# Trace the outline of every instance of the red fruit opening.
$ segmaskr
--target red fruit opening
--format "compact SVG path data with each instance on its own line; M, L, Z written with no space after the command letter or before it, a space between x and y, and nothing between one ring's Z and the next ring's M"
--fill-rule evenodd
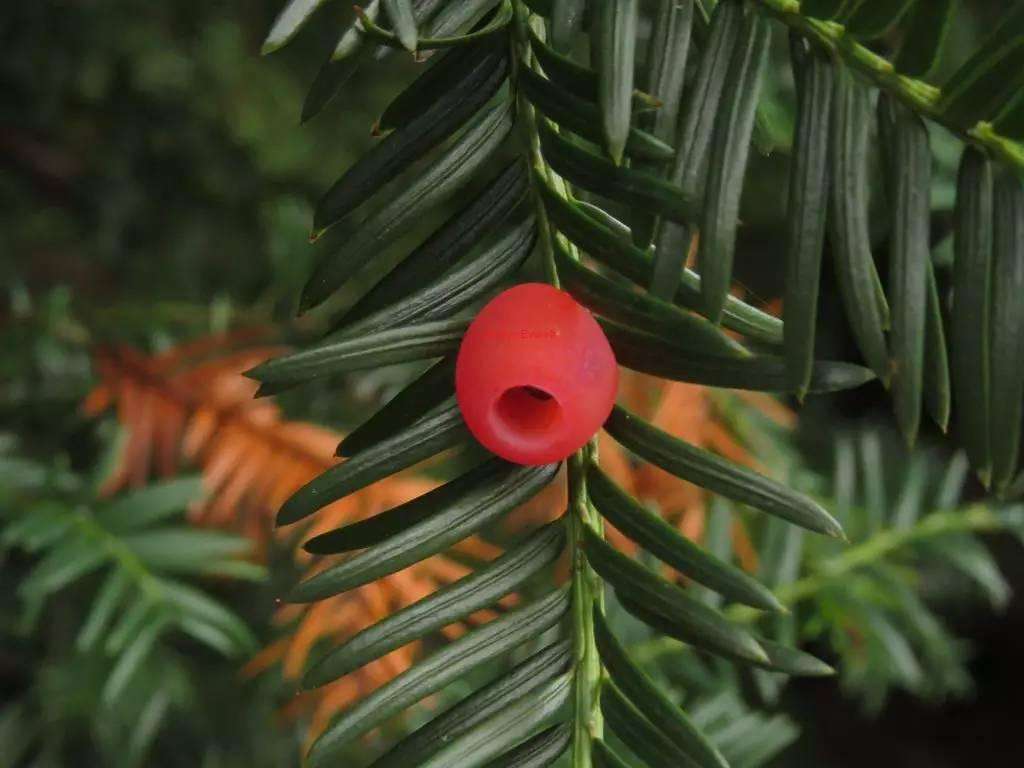
M473 436L487 449L509 461L531 466L563 460L586 443L600 428L614 404L619 372L610 346L596 320L568 294L549 285L530 283L512 287L492 299L471 323L461 343L456 366L456 396L466 424Z
M527 439L542 437L558 427L562 419L562 407L550 393L534 386L517 386L505 390L495 404L494 415L500 429Z

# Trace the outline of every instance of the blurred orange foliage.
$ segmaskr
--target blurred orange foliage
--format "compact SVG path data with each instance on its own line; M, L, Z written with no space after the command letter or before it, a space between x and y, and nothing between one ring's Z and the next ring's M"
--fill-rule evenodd
M113 408L127 436L118 463L104 486L105 493L146 484L152 475L168 477L188 467L200 467L208 495L188 513L195 524L235 529L253 540L262 554L271 542L275 510L295 490L337 462L333 452L342 435L309 423L286 420L271 399L252 399L257 385L241 373L283 350L257 331L207 337L152 356L127 347L97 351L96 364L101 381L83 403L84 413L94 416ZM495 557L501 550L475 537L456 547L460 561L437 556L354 591L309 605L285 605L276 610L276 621L289 631L253 658L245 670L252 675L279 665L287 679L299 680L312 652L320 644L336 645L368 626L470 572L461 560L482 561ZM756 467L756 461L719 416L708 390L700 386L670 382L624 371L620 386L620 401L665 431L738 462ZM632 461L622 448L602 432L599 447L602 465L623 487L658 510L687 536L699 540L704 529L706 492L651 465ZM313 736L339 711L410 666L420 648L416 644L402 648L331 685L299 695L285 708L289 716L310 716ZM375 484L322 510L306 533L314 535L393 507L432 489L437 483L413 472L405 472ZM557 517L565 507L565 482L555 482L505 520L511 532ZM734 548L743 566L755 570L757 558L743 527L737 521L733 533ZM779 422L788 423L793 415L768 396L742 395ZM295 556L310 575L331 563L299 551ZM611 528L607 535L627 552L636 547ZM469 625L489 620L495 613L485 610L470 618ZM450 638L466 630L462 624L444 629Z
M732 433L716 407L711 390L699 385L667 381L623 369L620 377L619 402L661 429L692 444L706 449L752 469L760 469L756 458L737 436ZM702 488L682 480L651 464L631 460L627 452L606 433L600 432L598 450L602 468L625 489L674 524L685 536L698 541L703 537L708 495ZM507 524L512 531L551 519L564 509L566 502L565 482L557 482L508 517ZM793 427L795 415L773 397L759 393L737 392L736 395L781 426ZM757 570L757 556L743 523L738 519L733 523L732 540L735 553L742 567L752 572ZM631 553L636 546L613 528L607 527L606 534L619 548Z
M93 417L113 407L126 434L120 456L102 491L106 494L146 484L152 475L167 477L193 466L202 469L206 497L188 512L194 524L234 529L251 538L264 553L274 530L273 517L281 503L301 486L337 462L334 451L342 435L309 423L286 420L272 400L252 398L257 385L240 374L281 351L281 347L259 342L265 337L253 331L205 338L150 357L127 346L97 351L96 364L101 382L84 400L83 411ZM439 556L351 592L310 605L287 605L277 609L276 622L291 629L251 661L246 670L254 674L279 663L287 679L300 679L310 653L321 641L336 644L470 571L465 564ZM333 714L409 667L419 649L408 645L335 683L299 696L288 707L289 715L309 714L312 734L322 729ZM400 473L321 510L308 533L319 533L396 506L433 488L437 483L416 474ZM472 560L491 559L501 550L479 539L470 539L456 549ZM310 574L330 564L299 551L296 555ZM448 636L457 635L463 627L446 627ZM485 612L470 619L476 623L493 615Z

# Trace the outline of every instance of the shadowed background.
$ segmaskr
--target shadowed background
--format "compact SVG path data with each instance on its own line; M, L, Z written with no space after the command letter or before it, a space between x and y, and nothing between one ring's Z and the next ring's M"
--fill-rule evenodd
M298 293L321 249L307 243L313 203L347 165L371 144L371 124L391 97L419 71L408 57L396 57L372 77L358 76L327 111L300 129L297 120L305 90L351 12L344 3L329 3L297 43L266 59L256 54L281 0L140 3L127 0L10 0L0 10L0 434L5 448L37 458L65 457L69 472L90 471L109 448L111 421L100 424L80 407L103 376L94 349L122 345L154 354L184 341L237 328L289 325L281 343L305 339L321 329L322 317L292 321ZM772 761L772 766L891 766L902 768L987 765L1023 754L1013 727L1021 715L1015 682L1024 678L1017 641L1024 630L1022 602L1015 598L998 613L976 600L943 601L941 577L933 594L948 625L969 643L973 690L954 700L931 702L898 690L872 715L832 680L792 683L779 706L802 726L800 739ZM198 685L157 737L148 765L296 765L311 712L289 704L295 684L280 674L239 674L243 664L185 645ZM70 658L59 655L62 613L46 613L37 637L19 630L21 608L14 593L0 594L0 710L11 711L43 689L46 706L25 715L41 740L53 743L37 765L59 765L80 751L78 764L105 765L120 736L97 732L95 704L66 678ZM750 299L770 306L780 293L787 158L784 147L756 159L745 195L737 273ZM407 367L362 375L283 398L274 419L317 423L335 431L350 428L414 372ZM831 472L830 440L845 428L889 421L888 405L874 386L836 397L814 399L802 409L795 439L811 471ZM260 647L271 650L283 635L273 599L304 565L292 563L286 542L264 542L269 578L239 586L216 584L211 589L252 625ZM946 53L948 71L990 29L1001 3L966 1ZM943 213L951 206L956 144L936 130L935 239L939 261L948 250ZM828 355L855 359L826 267L821 342ZM792 83L779 55L766 91L783 146L791 129ZM1024 585L1024 568L1016 542L990 541L1010 584ZM10 584L25 574L29 561L17 553L0 561L0 579ZM895 451L886 466L893 484L902 476L906 457ZM246 535L255 540L270 517L254 516ZM944 456L942 436L927 432L922 442ZM147 358L160 383L172 374Z

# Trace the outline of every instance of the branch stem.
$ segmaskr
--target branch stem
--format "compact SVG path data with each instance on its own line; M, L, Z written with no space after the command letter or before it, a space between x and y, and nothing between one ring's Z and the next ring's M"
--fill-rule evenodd
M603 529L601 519L589 502L586 486L586 466L597 458L597 442L595 437L567 460L568 505L563 520L567 529L572 597L571 630L574 642L572 768L592 768L591 741L603 735L603 720L599 705L602 668L594 636L593 609L604 605L602 583L587 561L582 548L583 535L587 527L600 533ZM569 186L546 162L541 151L536 120L543 119L526 100L517 96L518 124L529 158L531 178L537 176L563 196L570 197ZM574 244L562 237L550 223L538 193L534 188L533 196L541 233L540 242L543 250L545 274L549 283L556 287L560 285L552 242L556 237L572 259L581 258ZM521 1L516 0L513 28L513 90L517 69L533 64L529 44L528 25L536 23L535 32L543 38L545 30L539 19L531 19L529 10Z
M958 125L945 118L938 109L942 93L940 89L924 81L902 75L895 70L892 63L859 43L838 23L810 18L800 13L800 3L796 0L754 0L765 12L824 48L867 79L875 86L900 100L917 113L944 127L965 141L984 148L992 155L1020 171L1024 170L1024 144L999 134L990 123L983 121L969 127Z
M1005 522L988 505L976 504L963 509L936 512L925 517L913 526L903 529L887 529L865 541L821 562L812 572L799 580L780 586L774 594L783 605L790 608L814 597L858 569L878 563L918 542L956 533L984 533L1005 529ZM633 652L638 662L651 662L664 655L677 652L684 646L675 639L660 637L634 647ZM729 619L736 622L751 623L764 614L747 606L732 606L726 613Z

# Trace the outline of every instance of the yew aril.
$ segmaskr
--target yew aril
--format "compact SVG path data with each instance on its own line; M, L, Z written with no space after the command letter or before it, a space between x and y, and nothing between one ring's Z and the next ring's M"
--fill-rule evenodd
M483 307L466 332L458 354L455 377L457 401L469 430L484 447L508 461L531 466L562 460L581 447L599 430L614 406L619 374L611 347L594 317L567 293L543 283L525 283L502 292Z

